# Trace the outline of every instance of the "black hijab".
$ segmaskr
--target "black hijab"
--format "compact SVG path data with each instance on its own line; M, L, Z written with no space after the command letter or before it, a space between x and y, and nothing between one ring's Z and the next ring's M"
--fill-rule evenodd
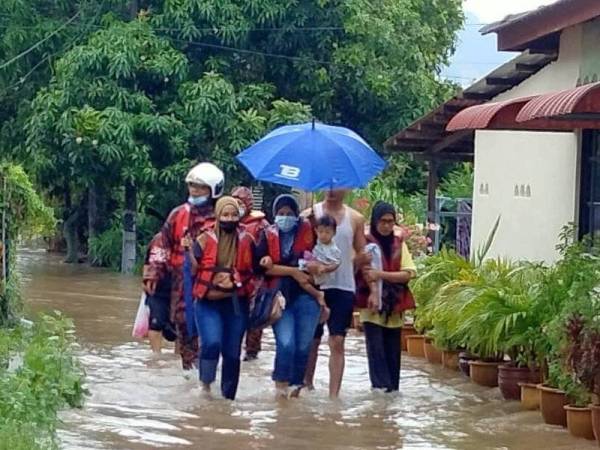
M384 256L389 260L392 255L392 251L394 240L394 235L393 231L389 236L384 236L379 233L377 229L377 226L380 220L384 215L391 214L396 221L396 211L393 205L382 201L378 201L373 208L371 216L370 228L370 232L380 245Z

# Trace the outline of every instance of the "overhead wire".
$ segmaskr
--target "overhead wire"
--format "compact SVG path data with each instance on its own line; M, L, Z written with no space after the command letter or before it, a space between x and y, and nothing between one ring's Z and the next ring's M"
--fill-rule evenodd
M77 13L56 29L45 37L31 46L27 49L21 52L2 64L0 64L0 70L4 69L10 65L28 54L37 48L57 34L65 28L71 23L79 16L81 12L79 10Z
M93 24L99 17L101 10L101 5L88 23L84 25L84 29L76 36L72 39L62 48L52 53L47 55L29 70L26 74L22 76L15 83L3 89L2 95L6 94L10 91L14 91L25 83L26 80L41 66L55 56L61 53L65 53L75 46L78 41L87 33L88 33Z

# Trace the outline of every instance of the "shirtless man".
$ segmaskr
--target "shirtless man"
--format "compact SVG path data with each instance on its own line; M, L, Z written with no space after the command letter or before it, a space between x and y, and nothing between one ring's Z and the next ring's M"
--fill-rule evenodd
M352 322L353 308L355 291L354 264L361 264L368 261L368 257L364 252L366 241L364 233L365 219L359 212L344 204L344 199L349 190L331 190L326 193L325 201L317 204L302 214L308 217L313 216L317 219L326 214L331 216L337 221L337 230L334 241L341 251L341 264L329 279L327 284L321 285L320 289L324 290L326 303L330 310L330 316L327 322L329 337L328 343L330 348L329 371L330 376L329 385L329 394L331 399L338 398L341 387L345 363L345 341L346 333ZM313 381L318 353L318 349L323 333L323 325L319 325L316 332L307 368L305 379L305 384L309 389L313 387ZM310 264L307 269L312 273Z

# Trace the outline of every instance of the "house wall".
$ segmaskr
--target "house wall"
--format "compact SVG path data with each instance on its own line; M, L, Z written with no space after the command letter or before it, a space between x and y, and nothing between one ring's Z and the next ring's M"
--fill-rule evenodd
M574 220L576 208L576 193L574 189L577 178L577 136L573 133L537 133L533 139L528 132L500 131L483 131L476 136L475 173L475 186L473 202L473 223L472 228L473 252L486 241L499 215L500 224L487 257L505 257L550 262L557 258L555 247L558 235L564 225Z
M501 216L500 225L488 257L504 257L552 262L559 256L555 248L561 228L570 222L575 222L578 215L578 189L579 133L573 132L562 133L482 130L476 132L475 147L475 171L472 238L472 252L486 241L497 217ZM579 78L582 47L582 26L577 26L563 31L558 59L516 87L496 97L494 101L506 100L518 97L541 94L575 87Z

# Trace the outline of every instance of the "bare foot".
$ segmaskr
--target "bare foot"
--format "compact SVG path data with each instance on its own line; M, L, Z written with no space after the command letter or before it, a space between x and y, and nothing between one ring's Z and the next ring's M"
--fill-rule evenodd
M303 386L297 386L293 388L289 394L289 398L299 398L301 390L302 390Z
M288 398L288 392L289 384L286 382L275 382L276 392L276 398L277 400L286 399Z

